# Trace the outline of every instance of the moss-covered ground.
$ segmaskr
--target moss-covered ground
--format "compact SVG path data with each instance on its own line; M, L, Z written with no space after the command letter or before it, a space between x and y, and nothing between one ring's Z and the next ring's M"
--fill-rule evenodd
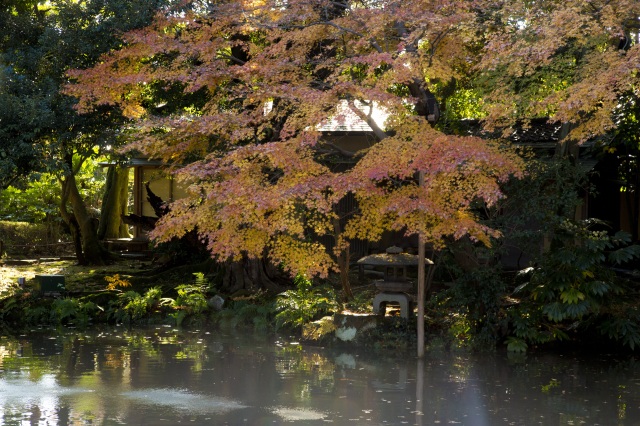
M125 278L141 277L147 274L151 274L155 267L149 262L125 260L118 261L108 265L100 266L79 266L75 260L63 260L47 258L41 259L23 260L14 262L9 260L0 264L0 294L4 294L13 287L18 286L19 277L25 278L27 287L35 285L37 275L63 275L65 279L65 286L68 292L73 293L89 292L104 289L108 283L105 278L111 276L118 275Z

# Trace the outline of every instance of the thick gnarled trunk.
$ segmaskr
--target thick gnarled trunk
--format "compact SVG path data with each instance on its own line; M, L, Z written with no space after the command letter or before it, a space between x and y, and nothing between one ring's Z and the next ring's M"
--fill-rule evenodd
M336 261L338 266L340 283L344 293L344 297L348 300L354 299L349 279L350 263L350 244L347 242L342 244L340 248L337 248L336 257ZM339 218L334 218L333 222L334 234L337 242L339 240L342 233L342 226Z
M258 259L243 258L241 261L229 261L226 265L226 270L223 280L223 286L226 292L231 294L245 291L252 293L258 290L265 290L276 293L282 292L283 288L276 282L277 278L274 278L276 271L266 260Z
M105 191L102 202L100 221L98 228L98 239L102 240L108 238L126 238L130 236L128 226L123 220L123 216L127 214L128 189L129 175L129 169L119 167L120 166L109 167L107 174L107 180L105 186Z
M79 192L76 181L74 176L67 176L61 180L62 190L62 196L60 208L61 215L71 230L77 257L80 264L88 264L101 265L105 263L108 258L108 254L107 250L103 248L98 239L96 229L93 221ZM71 205L72 213L67 209L67 203Z

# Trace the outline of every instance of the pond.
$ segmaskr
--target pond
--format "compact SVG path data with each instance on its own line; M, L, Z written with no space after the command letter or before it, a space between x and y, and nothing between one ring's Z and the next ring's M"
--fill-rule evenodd
M328 423L343 425L581 425L640 425L640 364L634 357L618 358L604 355L591 357L551 354L510 357L502 353L479 356L444 352L428 353L424 360L417 360L412 353L384 354L347 348L325 348L302 345L274 337L232 332L175 329L168 327L129 330L115 327L91 332L68 330L55 332L35 330L25 335L0 337L0 425L162 425L270 425L285 424L318 425Z

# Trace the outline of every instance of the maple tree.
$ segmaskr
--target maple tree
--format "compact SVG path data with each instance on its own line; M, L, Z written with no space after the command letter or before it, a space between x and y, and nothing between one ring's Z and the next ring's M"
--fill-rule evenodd
M502 28L489 34L479 66L491 81L492 91L487 93L488 112L487 123L508 125L521 118L550 117L553 122L572 124L568 139L580 143L616 128L612 113L619 105L621 94L631 90L637 91L639 54L639 46L630 44L638 29L640 6L636 1L509 2L496 16L501 18Z
M293 273L324 276L348 250L347 238L378 239L384 230L397 230L422 236L435 245L466 235L486 243L498 233L482 225L472 210L478 202L493 203L503 195L499 184L522 171L522 162L508 147L471 137L446 135L432 127L440 114L436 97L472 89L483 99L479 107L486 128L509 130L516 122L541 116L572 125L570 139L579 142L615 127L609 115L621 91L634 90L637 79L638 47L620 51L617 45L640 12L635 1L438 1L233 0L183 3L182 9L160 13L152 25L125 35L126 46L103 57L94 68L72 71L66 93L79 97L78 109L86 113L105 106L116 106L135 123L135 134L128 148L168 162L177 176L190 185L191 197L175 202L152 236L163 242L196 229L219 259L266 256ZM364 152L349 152L328 142L320 130L329 120L347 121L340 105L369 125L379 142ZM349 192L359 201L359 208L342 228L334 206ZM336 249L331 254L317 240L321 235L335 235ZM348 156L355 165L345 170L333 166L334 155ZM375 119L375 110L383 110L389 118L383 123ZM425 186L419 186L414 176L419 172L425 173Z

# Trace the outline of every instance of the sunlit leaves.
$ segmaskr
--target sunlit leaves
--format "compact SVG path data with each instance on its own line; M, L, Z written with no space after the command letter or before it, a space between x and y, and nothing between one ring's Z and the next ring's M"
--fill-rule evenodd
M510 2L508 7L492 10L494 21L488 20L486 49L476 69L494 79L487 94L488 124L508 125L516 120L546 115L559 122L570 122L575 124L570 136L575 140L581 142L612 129L611 111L616 107L620 95L637 83L637 66L640 46L634 44L628 51L619 50L620 41L628 30L627 24L640 16L640 3L631 1L622 0L611 2L586 2L576 1L554 2ZM503 26L494 26L495 20L502 21Z
M410 140L387 138L372 148L348 175L356 182L353 189L360 204L360 214L346 227L347 234L356 238L377 239L384 229L404 230L408 234L420 234L434 244L442 243L442 238L446 236L457 238L467 235L488 245L489 238L497 236L495 232L479 224L472 212L474 202L479 200L490 205L502 197L499 184L515 174L519 175L522 161L514 154L488 142L477 139L446 136L433 131L423 131ZM426 175L421 187L415 178L419 171Z
M308 149L292 143L278 143L240 148L217 160L213 168L206 164L195 163L180 172L188 179L198 179L190 186L193 193L199 200L191 204L177 203L172 211L162 222L155 234L161 241L182 235L185 229L197 228L202 237L206 239L212 252L221 259L233 258L238 259L245 255L256 257L267 255L276 263L282 262L284 268L295 274L301 272L311 275L324 275L334 264L324 247L316 241L312 241L312 237L327 234L331 228L332 206L331 193L322 190L329 187L329 170L315 161Z
M453 137L432 130L424 106L427 91L472 71L481 44L475 14L468 3L442 0L434 2L387 0L370 7L320 1L292 0L284 3L265 0L260 2L226 1L216 3L210 13L192 9L160 15L150 28L126 34L126 48L109 53L95 68L68 74L79 84L67 87L68 93L79 97L79 110L90 111L101 105L119 106L129 118L136 118L130 148L173 164L177 177L190 185L190 197L173 204L172 212L163 218L153 236L163 242L195 229L218 259L266 256L294 274L323 275L337 266L332 252L318 243L319 237L330 238L341 247L346 243L336 234L336 204L351 193L359 203L359 211L349 218L343 237L375 240L388 229L422 235L434 244L468 235L486 245L498 233L480 224L473 208L496 203L503 195L499 186L510 177L521 176L522 161L504 146L472 137ZM349 170L333 168L320 161L331 149L316 128L339 113L340 104L369 124L380 142L365 152L349 156L356 166ZM376 129L371 116L356 107L368 104L384 110L390 118ZM423 186L415 178L420 171L426 176ZM198 98L192 103L184 101L197 92Z

